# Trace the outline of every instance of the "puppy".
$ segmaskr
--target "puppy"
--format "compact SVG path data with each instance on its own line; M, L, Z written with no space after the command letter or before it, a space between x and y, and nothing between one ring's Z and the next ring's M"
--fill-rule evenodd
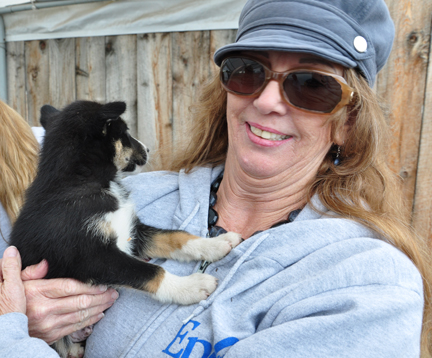
M197 273L184 277L178 277L157 266L141 260L148 257L169 258L183 261L200 260L215 261L225 256L232 248L241 242L239 234L228 233L212 239L199 238L183 231L158 229L141 223L134 211L134 206L119 179L124 172L131 172L146 163L147 151L141 143L129 135L127 125L120 116L127 109L124 102L103 104L87 101L76 101L60 111L48 105L41 107L41 122L46 131L36 178L26 193L26 201L11 233L11 245L15 245L20 251L24 268L46 259L50 265L46 278L70 277L86 283L97 285L125 286L144 291L161 302L187 305L206 299L216 288L216 279L210 275ZM66 357L70 348L68 341L64 340L55 345L62 357Z

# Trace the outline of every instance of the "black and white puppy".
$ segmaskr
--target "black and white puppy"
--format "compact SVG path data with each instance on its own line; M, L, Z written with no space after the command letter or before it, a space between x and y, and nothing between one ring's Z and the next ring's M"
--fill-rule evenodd
M76 101L60 111L50 106L43 106L41 110L41 122L46 130L37 176L27 192L24 206L12 230L10 243L18 248L22 256L23 268L38 263L43 259L48 260L49 270L46 278L69 277L86 283L129 287L145 291L158 300L166 303L191 304L205 299L215 290L217 283L215 278L209 275L197 273L184 277L179 277L169 273L162 268L139 259L150 257L169 258L183 261L200 260L214 261L223 257L242 240L238 234L228 233L213 239L200 238L183 231L159 229L142 224L135 214L134 207L119 179L124 171L133 171L137 167L146 163L147 151L141 143L129 135L127 125L120 116L127 109L124 102L103 104L87 101ZM59 352L66 358L67 352Z

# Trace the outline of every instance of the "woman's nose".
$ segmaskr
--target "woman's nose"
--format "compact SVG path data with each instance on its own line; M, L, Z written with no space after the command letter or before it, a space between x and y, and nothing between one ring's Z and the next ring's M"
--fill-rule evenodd
M287 110L287 105L282 97L280 90L279 83L274 80L270 80L264 89L258 97L253 101L254 105L260 113L264 114L268 114L273 112L277 113L281 115L286 114Z

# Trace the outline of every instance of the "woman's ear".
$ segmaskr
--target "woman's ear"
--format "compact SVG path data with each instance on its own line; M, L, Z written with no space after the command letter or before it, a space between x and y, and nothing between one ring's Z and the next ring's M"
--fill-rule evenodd
M350 131L352 127L356 117L356 113L352 112L353 111L348 111L348 114L346 119L344 123L338 128L336 130L334 137L334 143L337 145L342 146L347 140Z
M342 146L346 141L346 139L348 135L348 133L351 127L347 120L336 132L334 138L334 143L337 145Z

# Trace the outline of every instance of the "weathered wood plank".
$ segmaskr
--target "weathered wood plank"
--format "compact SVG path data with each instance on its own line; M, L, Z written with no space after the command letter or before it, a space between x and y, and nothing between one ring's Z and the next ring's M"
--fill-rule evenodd
M423 119L421 134L418 167L416 181L416 187L413 214L413 224L420 235L424 238L432 245L432 53L429 48L428 76L425 97Z
M149 170L165 167L172 150L172 84L171 61L171 37L169 33L157 33L155 34L148 34L138 35L137 40L137 60L138 120L137 125L138 137L150 150L150 159L149 164L146 169Z
M219 67L215 65L213 60L213 56L216 50L225 45L235 42L237 30L214 30L210 32L210 59L209 57L212 72L217 73L219 72Z
M57 108L61 108L74 101L76 98L75 67L75 38L70 38L68 39L55 39L49 40L49 60L50 68L49 85L50 101L53 106Z
M201 86L209 77L211 73L209 62L210 44L210 36L209 31L195 32L172 33L172 62L173 84L173 139L175 148L181 142L183 137L188 135L188 127L190 124L190 107L196 100L199 96L199 90Z
M27 73L26 79L27 101L28 108L27 113L27 121L33 126L39 126L40 107L45 104L51 103L49 87L50 79L49 80L50 75L55 76L58 74L50 72L49 63L49 42L42 40L43 41L36 40L34 41L25 42L26 73Z
M123 117L128 124L131 134L136 136L137 130L137 62L136 35L119 36L107 37L105 46L106 58L106 101L124 101L127 105L127 109Z
M8 91L8 104L18 112L23 118L27 119L26 91L25 76L26 78L25 63L25 49L23 41L18 41L16 42L10 42L6 44L7 57Z
M415 187L423 104L425 93L427 58L427 50L429 46L428 36L430 32L432 5L431 0L386 0L396 26L396 35L392 53L388 63L381 73L377 88L378 92L389 105L391 112L391 122L394 140L392 144L390 161L393 168L403 178L403 192L409 206L413 206Z
M105 60L105 37L87 37L85 38L76 38L76 98L96 101L105 103L106 93L105 85L106 81Z

